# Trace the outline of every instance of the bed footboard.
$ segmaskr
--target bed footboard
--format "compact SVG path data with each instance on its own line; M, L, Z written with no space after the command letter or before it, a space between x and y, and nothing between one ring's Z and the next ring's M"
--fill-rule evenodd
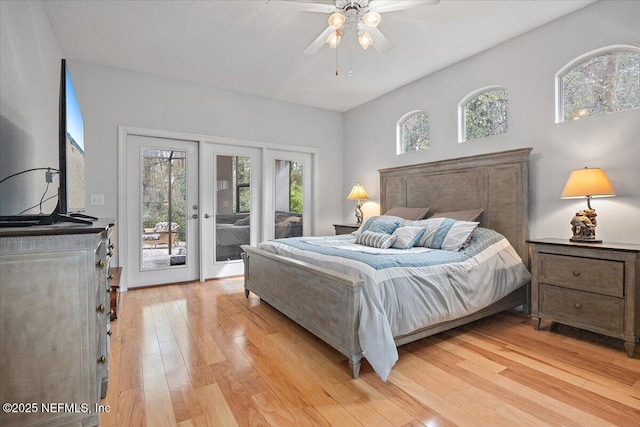
M353 378L358 378L362 353L359 342L358 331L362 286L362 280L328 270L303 262L276 255L251 246L242 246L244 263L244 284L246 297L252 292L347 357Z

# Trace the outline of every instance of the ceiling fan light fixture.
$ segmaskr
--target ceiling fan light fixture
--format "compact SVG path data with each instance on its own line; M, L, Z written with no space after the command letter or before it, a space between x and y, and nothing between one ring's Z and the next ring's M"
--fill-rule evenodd
M378 26L381 21L381 15L375 11L371 10L369 10L362 18L364 24L370 27L374 28Z
M362 48L366 50L367 48L373 44L373 40L371 36L368 32L364 31L363 31L359 33L358 39L360 44Z
M337 47L340 43L342 36L342 32L339 28L337 30L331 33L328 37L326 41L327 45L332 49L336 49Z
M333 28L334 30L338 30L342 29L346 21L346 17L342 14L338 12L334 13L328 18L328 22L329 26Z

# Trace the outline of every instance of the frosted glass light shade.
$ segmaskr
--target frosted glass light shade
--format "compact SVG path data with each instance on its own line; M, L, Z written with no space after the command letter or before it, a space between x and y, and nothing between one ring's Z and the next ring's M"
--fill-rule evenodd
M595 197L608 197L615 196L615 192L607 176L603 170L599 168L586 168L572 171L562 193L561 198L565 199L570 198Z
M329 35L326 41L327 45L332 49L336 49L337 47L340 43L342 36L342 31L340 30L336 30Z
M346 19L344 15L338 12L334 13L328 18L328 22L329 26L336 30L342 29L345 23Z
M378 13L374 11L370 10L364 15L362 19L364 24L370 27L377 27L381 21L381 15Z
M368 34L365 30L358 35L359 42L362 48L366 50L367 48L373 44L373 42L372 38L369 33Z

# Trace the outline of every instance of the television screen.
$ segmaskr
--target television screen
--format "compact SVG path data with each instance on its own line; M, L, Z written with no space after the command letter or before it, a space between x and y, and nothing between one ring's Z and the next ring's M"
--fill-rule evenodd
M62 71L63 75L61 83L63 89L61 95L61 104L60 108L61 118L59 161L60 176L59 213L85 212L85 185L84 162L85 151L84 130L84 122L69 70L66 66L66 61L62 59Z

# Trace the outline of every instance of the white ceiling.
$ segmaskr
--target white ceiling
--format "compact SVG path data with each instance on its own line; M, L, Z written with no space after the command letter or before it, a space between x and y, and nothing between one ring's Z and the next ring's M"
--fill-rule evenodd
M304 55L303 51L327 26L328 15L294 10L277 5L277 0L241 0L175 1L45 0L44 5L65 57L199 83L290 102L344 112L447 66L593 3L596 0L469 0L442 0L439 4L383 14L379 28L395 47L382 55L374 49L362 50L355 39L351 51L351 68L354 74L349 78L349 46L347 33L338 49L340 76L335 76L336 54L326 46L313 56Z

